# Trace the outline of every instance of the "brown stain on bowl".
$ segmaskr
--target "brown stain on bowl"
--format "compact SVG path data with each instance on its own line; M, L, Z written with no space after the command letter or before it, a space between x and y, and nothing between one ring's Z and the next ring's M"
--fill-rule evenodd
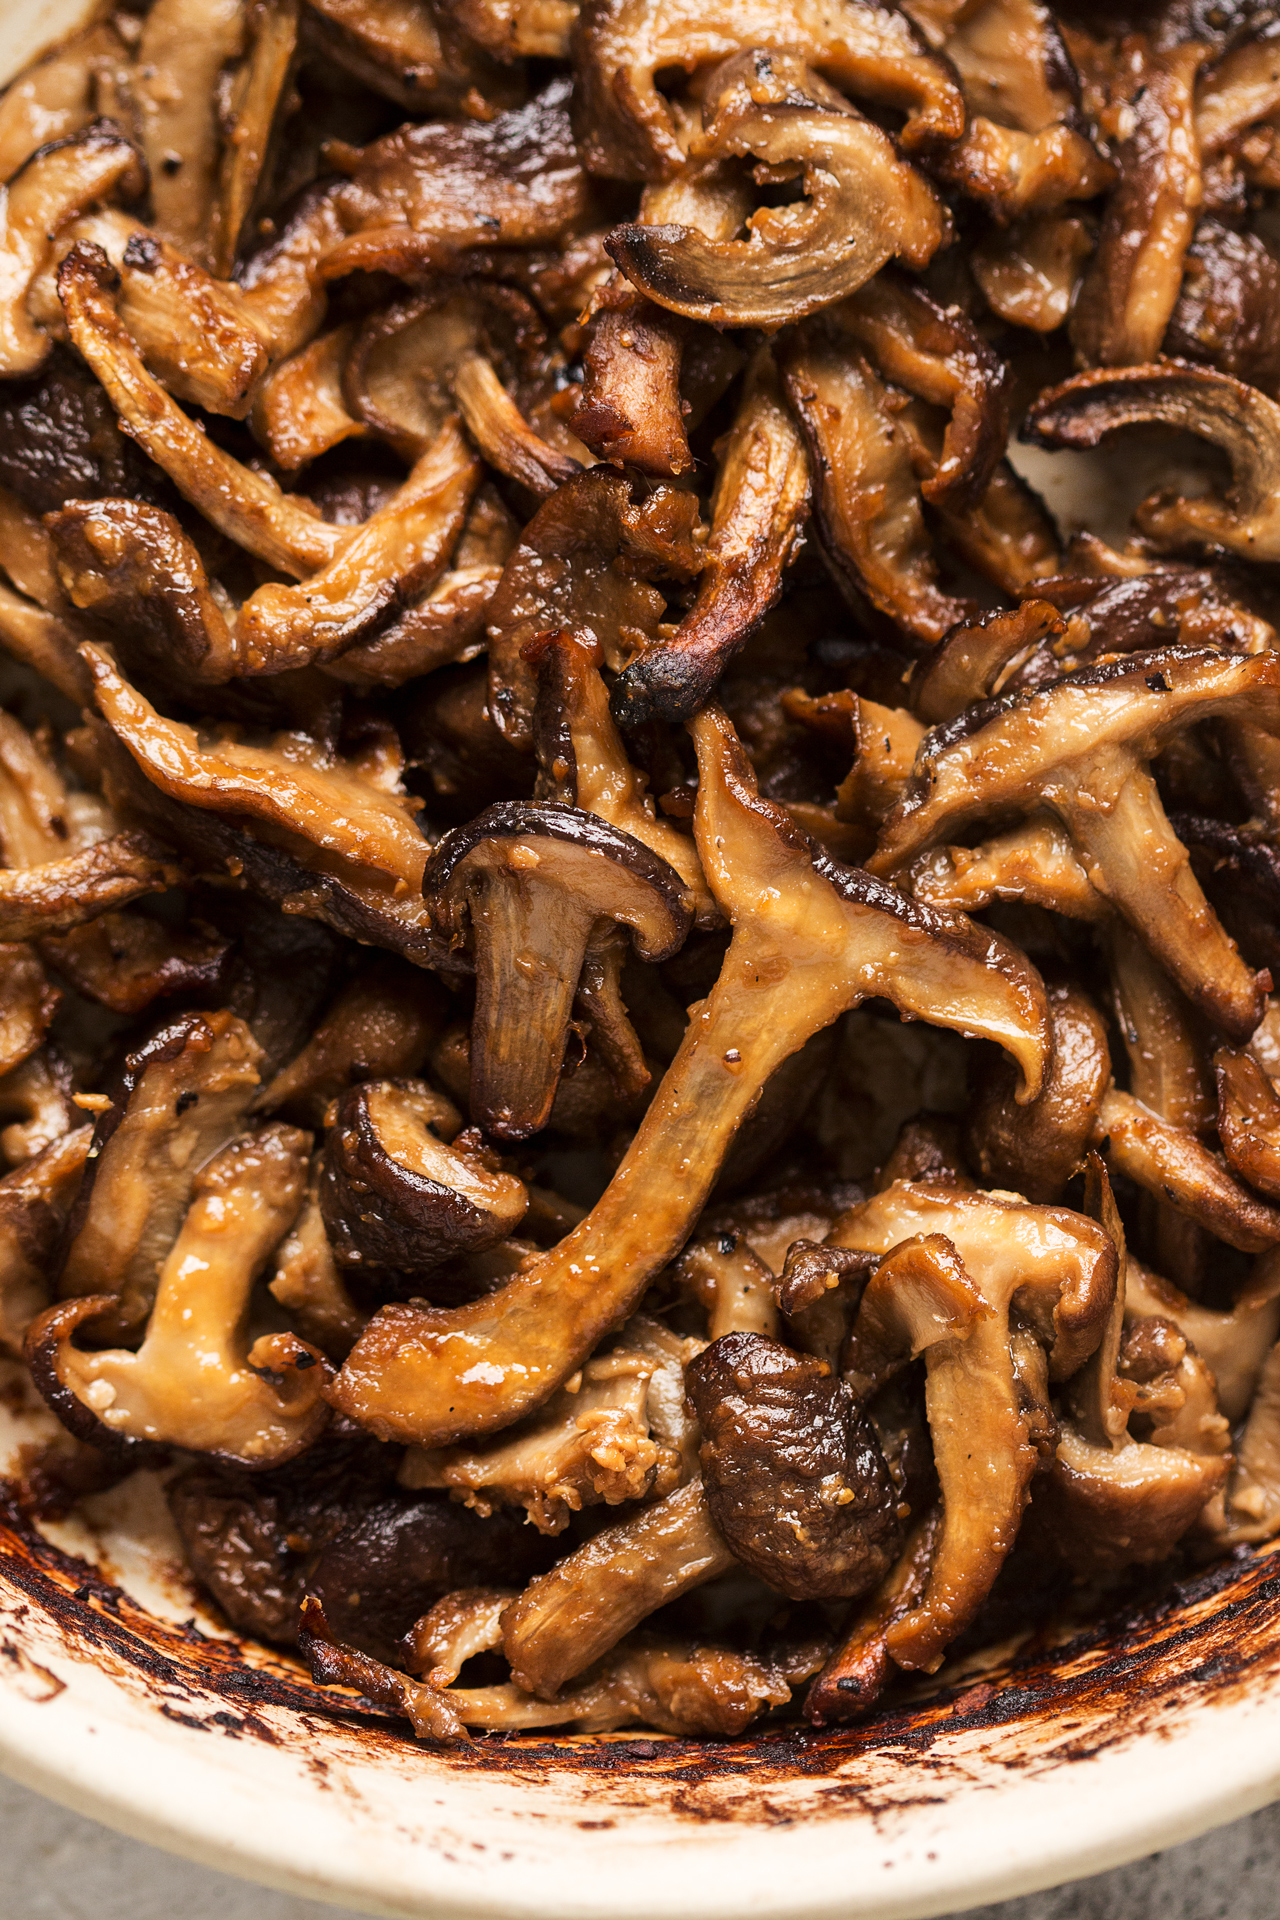
M589 1788L598 1817L578 1822L585 1829L608 1827L610 1814L640 1808L693 1820L780 1824L858 1809L873 1814L941 1801L957 1785L1045 1771L1172 1727L1188 1707L1237 1700L1280 1672L1280 1551L1243 1552L1169 1588L1158 1599L1105 1618L1062 1644L1011 1656L983 1673L887 1708L861 1725L819 1730L770 1722L733 1741L696 1741L657 1736L480 1736L469 1749L428 1751L381 1710L349 1694L317 1688L297 1660L234 1637L220 1638L156 1618L93 1568L50 1545L21 1512L12 1487L0 1482L0 1686L6 1661L23 1660L59 1688L49 1671L22 1651L24 1620L73 1659L91 1662L172 1721L217 1737L287 1744L304 1755L318 1783L350 1791L349 1768L365 1757L420 1775L429 1768L502 1775L544 1787L550 1776Z

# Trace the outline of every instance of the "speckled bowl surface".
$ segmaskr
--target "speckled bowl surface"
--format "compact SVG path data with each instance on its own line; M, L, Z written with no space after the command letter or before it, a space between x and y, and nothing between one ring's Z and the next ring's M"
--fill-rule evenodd
M185 1574L158 1481L144 1474L90 1502L75 1520L37 1532L0 1496L0 1770L80 1811L204 1863L324 1901L434 1920L649 1920L924 1916L952 1911L1101 1870L1253 1810L1280 1795L1280 1554L1269 1550L1208 1570L1160 1598L1052 1647L1034 1645L944 1672L927 1695L853 1730L770 1733L719 1744L644 1737L480 1739L466 1752L428 1752L398 1723L313 1686L300 1663L229 1635L202 1607ZM1071 456L1018 458L1058 513L1107 528L1168 464L1168 441L1092 468ZM0 7L0 82L85 15L83 0L4 0ZM49 1428L17 1368L0 1366L0 1473Z

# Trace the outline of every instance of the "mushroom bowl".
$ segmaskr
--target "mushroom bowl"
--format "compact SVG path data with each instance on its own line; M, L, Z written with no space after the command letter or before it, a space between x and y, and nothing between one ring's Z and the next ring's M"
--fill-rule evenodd
M1280 1794L1280 1473L1264 1460L1256 1484L1232 1483L1258 1510L1222 1508L1214 1549L1061 1600L1060 1579L1050 1591L1000 1595L973 1633L940 1633L934 1613L907 1598L879 1638L892 1631L902 1672L895 1691L853 1723L842 1722L851 1694L861 1702L856 1629L824 1666L822 1653L798 1677L818 1676L813 1694L823 1711L801 1720L765 1716L737 1736L688 1737L625 1726L626 1715L590 1722L580 1694L562 1719L622 1729L578 1734L554 1729L563 1687L591 1670L585 1632L539 1654L537 1609L510 1608L508 1639L522 1650L529 1687L484 1687L457 1695L474 1708L468 1724L531 1727L533 1720L484 1720L485 1696L538 1693L541 1730L471 1740L412 1737L450 1688L433 1659L421 1686L329 1637L325 1609L358 1612L361 1596L377 1586L377 1558L347 1559L312 1616L302 1607L305 1657L228 1625L229 1612L216 1611L194 1574L165 1442L237 1471L292 1464L327 1419L322 1354L277 1330L243 1352L236 1348L228 1372L235 1387L214 1409L217 1430L197 1430L216 1396L175 1363L158 1383L145 1377L149 1354L129 1349L151 1303L133 1298L124 1280L105 1298L109 1233L129 1128L114 1136L124 1107L176 1115L184 1123L173 1164L192 1170L162 1238L218 1264L209 1248L220 1219L235 1216L245 1241L275 1247L303 1204L321 1241L328 1233L353 1270L363 1260L409 1277L402 1293L386 1301L327 1401L382 1440L412 1449L395 1499L452 1486L484 1514L484 1457L473 1467L452 1445L605 1380L646 1383L674 1365L704 1434L702 1470L712 1488L717 1448L751 1387L805 1394L836 1425L845 1388L807 1347L802 1355L763 1337L747 1314L705 1343L678 1339L668 1328L661 1366L641 1344L656 1337L630 1320L632 1346L601 1355L599 1377L547 1361L530 1338L529 1321L485 1301L507 1301L515 1287L473 1302L489 1353L525 1340L509 1375L534 1380L527 1402L505 1408L505 1422L491 1420L483 1380L456 1431L442 1422L443 1395L421 1392L415 1423L397 1425L398 1405L415 1400L398 1374L422 1302L415 1192L432 1187L450 1199L448 1214L432 1220L433 1251L465 1255L515 1233L529 1196L474 1131L423 1081L360 1078L356 1084L311 1089L331 1139L322 1184L306 1185L306 1136L275 1120L237 1139L257 1087L259 1050L230 1011L181 1012L129 1059L124 1093L76 1096L101 1127L75 1114L40 1157L50 1194L74 1186L89 1154L96 1185L64 1242L64 1298L40 1314L26 1364L0 1357L0 1770L51 1798L153 1844L251 1880L363 1911L425 1920L903 1920L965 1909L1103 1870L1255 1810ZM1072 1418L1064 1421L1061 1478L1071 1474L1073 1445L1114 1499L1111 1517L1141 1541L1142 1460L1160 1452L1163 1517L1178 1538L1225 1480L1226 1415L1239 1420L1277 1330L1280 1212L1263 1204L1262 1192L1280 1201L1280 1172L1251 1192L1260 1157L1250 1120L1261 1086L1273 1135L1277 1095L1242 1047L1257 1023L1262 977L1247 970L1209 913L1202 951L1148 909L1159 885L1140 873L1124 895L1124 875L1102 844L1101 812L1055 769L1020 769L1030 824L967 866L942 842L953 827L963 832L971 741L989 752L986 799L997 812L1011 795L998 786L1010 763L999 730L1018 700L985 702L969 733L936 723L956 719L946 675L964 679L974 662L955 644L916 661L913 715L892 709L902 737L884 735L883 789L900 788L922 737L931 782L895 811L865 869L831 858L795 826L822 811L816 804L795 808L796 821L744 784L745 758L723 710L705 704L722 671L798 550L813 472L824 472L823 434L855 395L849 369L864 349L882 355L927 335L953 387L957 447L936 455L925 448L929 506L950 513L951 539L961 543L967 488L986 483L1000 448L965 446L961 400L983 401L989 412L1005 405L995 357L976 347L973 333L935 335L940 311L891 277L841 319L803 320L744 376L741 444L756 434L779 450L772 479L771 571L763 566L734 637L714 605L721 570L678 631L639 655L613 685L613 712L639 726L660 713L673 724L689 720L697 759L702 866L691 838L646 815L646 842L590 811L586 794L561 777L553 750L575 716L583 737L611 725L601 679L563 634L548 636L510 605L508 657L499 665L497 704L507 697L504 725L527 732L535 717L525 642L538 640L539 714L551 751L553 799L498 799L431 848L388 803L377 816L394 857L415 858L414 885L422 880L434 918L318 884L305 907L349 916L337 924L353 941L390 948L370 965L371 998L395 994L396 970L411 961L443 965L435 942L442 929L460 951L471 919L470 969L477 976L469 1070L473 1113L478 1110L490 1140L514 1144L539 1130L551 1111L571 1010L568 999L551 1049L537 1042L538 1022L518 1017L525 987L490 963L485 926L516 927L522 955L550 926L575 978L602 919L618 923L609 929L619 968L628 947L641 963L672 956L695 923L715 926L717 902L742 936L741 973L785 982L787 971L761 934L753 951L752 912L728 859L717 869L712 854L736 838L743 869L758 858L751 899L764 901L778 872L794 891L826 901L827 943L862 954L857 995L814 965L816 1013L774 1058L768 1021L758 1040L754 1088L749 1076L721 1075L719 1096L708 1097L707 1059L740 1066L731 992L717 987L694 1024L714 1037L681 1046L651 1111L696 1165L700 1140L681 1129L721 1099L724 1147L774 1066L863 996L891 998L904 1017L1004 1041L1002 1080L994 1067L976 1101L970 1141L989 1189L928 1183L928 1152L898 1167L899 1177L827 1221L825 1246L785 1236L776 1260L779 1305L794 1322L853 1272L865 1284L839 1352L841 1372L882 1386L907 1351L929 1359L938 1475L945 1489L966 1488L970 1461L989 1462L957 1402L949 1407L945 1348L992 1328L1013 1394L1013 1344L1031 1381L1036 1366L1045 1398L1050 1363ZM1120 463L1096 450L1103 434L1129 422L1175 425L1226 453L1235 478L1230 512L1194 499L1160 497L1169 541L1204 541L1242 557L1280 558L1266 477L1250 464L1250 418L1241 415L1241 383L1228 374L1148 358L1154 363L1112 378L1105 341L1089 349L1100 365L1042 397L1000 479L1000 501L1025 506L1021 481L1037 490L1062 532L1124 543L1130 510L1155 482L1169 479L1166 440ZM1240 1182L1186 1128L1167 1124L1112 1080L1101 1019L1085 997L1015 965L1006 947L960 913L975 902L959 889L1006 887L1009 874L1047 872L1078 889L1082 918L1103 924L1090 875L1108 865L1115 903L1136 923L1202 1020L1239 1043L1224 1063L1220 1130ZM885 215L849 236L846 205L825 204L816 185L810 247L791 295L809 315L867 285L891 254L911 265L926 262L948 229L930 189L881 128L853 111L823 77L781 49L747 77L741 59L725 60L703 104L710 134L768 158L769 186L785 186L796 157L787 142L822 138L836 188L871 178L899 224L891 233ZM1252 1370L1218 1368L1222 1411L1201 1425L1199 1452L1186 1451L1187 1431L1166 1435L1163 1449L1143 1443L1104 1454L1115 1387L1128 1407L1160 1408L1150 1391L1160 1372L1118 1369L1124 1239L1102 1162L1092 1154L1089 1217L1037 1203L1035 1158L1061 1157L1060 1178L1039 1197L1053 1200L1090 1146L1106 1145L1112 1172L1183 1210L1240 1252L1260 1253L1269 1265L1262 1294L1243 1294L1235 1315L1200 1309L1134 1261L1128 1279L1135 1320L1168 1343L1171 1296L1207 1355L1216 1336L1248 1347ZM643 524L629 491L606 463L585 470L525 428L490 363L473 349L488 326L500 342L511 304L493 293L417 292L363 328L339 327L351 379L365 379L380 354L392 361L417 326L453 328L469 342L452 377L472 437L535 513L551 553L558 539L658 541L661 529ZM1041 701L1064 735L1091 723L1071 716L1070 702L1082 687L1094 714L1115 690L1137 718L1113 750L1117 787L1142 796L1143 765L1167 720L1148 717L1258 713L1280 734L1275 648L1225 638L1225 651L1162 656L1053 682ZM615 228L612 257L642 292L647 287L683 327L731 313L733 324L767 331L787 316L766 298L770 275L748 274L740 280L725 264L737 241L705 247L685 228L658 220ZM152 751L149 779L134 778L134 798L156 784L192 730L164 720L130 686L102 645L85 644L67 672L74 716L92 678L92 697L140 765ZM666 70L660 35L645 62L617 71L625 87L583 90L592 135L659 173L675 154L656 71ZM99 246L75 248L57 279L61 307L104 383L123 393L112 264ZM756 1540L715 1509L718 1531L693 1470L625 1523L641 1529L662 1512L679 1551L736 1578L735 1560L754 1573ZM209 657L192 653L210 684L262 666L252 650L273 633L281 648L293 631L281 612L295 588L258 584L233 630L210 597L200 616ZM951 68L924 56L901 15L884 10L893 59L902 58L915 78L901 145L909 154L943 137L956 84ZM0 13L0 82L73 29L102 15L84 0L33 0ZM144 835L122 834L77 851L81 884L96 859L121 899L160 889L174 869ZM62 1504L29 1498L60 1420L78 1444L65 1458L80 1461L121 1435L131 1469L77 1486ZM1033 136L1044 139L1041 189L1053 192L1054 169L1070 174L1082 199L1096 197L1113 179L1105 164L1066 116ZM906 567L882 591L924 647L953 632L956 603ZM125 198L136 201L135 153L105 121L84 133L81 155L90 200L122 183ZM479 480L459 430L441 429L422 483L443 516L463 517L454 495ZM604 1246L626 1224L629 1208L657 1237L670 1228L670 1253L685 1245L690 1221L653 1219L615 1173L591 1212ZM709 1238L685 1254L690 1288L754 1290L758 1315L760 1263L747 1254L737 1278L713 1270L737 1245ZM51 515L67 567L93 578L91 543L102 536L90 501ZM0 1227L27 1262L9 1293L0 1288L0 1355L4 1352L6 1309L29 1320L43 1277L0 1199ZM1254 844L1214 819L1181 814L1179 831L1204 861L1247 857ZM1154 1006L1153 970L1140 943L1113 926L1109 951L1121 1001L1127 986ZM298 573L313 576L333 550L334 531L307 510L284 524ZM1066 623L1046 604L1006 621L1005 650L1025 643L1033 667ZM876 556L849 515L832 567L849 571L845 586L874 598ZM386 420L367 394L353 433L376 432L398 457L419 451L419 421ZM353 650L349 632L341 665L352 687L400 684L375 653L385 633ZM1035 1394L1014 1409L1024 1459L1006 1502L1019 1515L1034 1456ZM644 302L597 314L599 338L613 330L645 361ZM404 237L397 226L345 234L339 243L345 271L379 260L370 249ZM1051 1024L1073 1077L1028 1106ZM518 1544L531 1530L495 1523L491 1578L526 1572ZM907 1538L900 1564L910 1573L938 1557L936 1504ZM380 70L375 84L401 108L419 105L431 75ZM176 271L156 242L127 241L134 293L156 266ZM223 844L211 828L201 851L230 849L236 879L267 843L239 832ZM1227 600L1187 603L1211 639L1245 610ZM340 0L316 1L311 31L339 45L346 29ZM107 1312L117 1348L90 1351L72 1340L77 1325ZM1186 95L1194 83L1193 65L1162 54L1161 86ZM1042 1533L1057 1524L1079 1545L1080 1511L1036 1507ZM254 1262L222 1275L235 1318L254 1278ZM550 0L535 9L540 33L566 34L570 7ZM207 398L176 355L167 363L169 384L202 407ZM1064 215L1066 277L1078 272L1083 224ZM444 1597L483 1602L492 1610L494 1594L455 1574ZM986 1262L987 1297L975 1298L960 1256ZM1259 392L1248 402L1274 442L1280 415ZM218 778L244 778L231 727ZM583 1353L623 1321L606 1302ZM688 545L662 534L664 563L678 572ZM293 423L288 390L272 427L282 448ZM491 1010L501 1001L511 1048L500 1057ZM952 1611L970 1623L996 1576ZM1048 1278L1037 1268L1037 1234L1055 1241ZM0 1004L26 990L18 973L0 976ZM678 454L685 446L674 376L669 395ZM884 883L910 866L915 902ZM976 197L987 177L969 150L967 188ZM280 653L301 678L321 655ZM858 949L856 928L875 921L880 944ZM772 1596L791 1595L779 1549ZM1169 623L1158 594L1147 611L1153 630ZM919 1325L907 1325L900 1298L919 1298ZM519 875L531 866L541 873L540 891L523 888ZM50 1204L44 1258L51 1260L57 1222ZM16 333L6 349L15 365L30 343ZM465 15L469 0L441 0L441 14ZM182 461L206 446L202 431L180 448ZM627 1495L645 1499L656 1488L653 1472ZM520 1103L510 1098L511 1062L518 1054ZM1052 1422L1038 1433L1049 1456L1058 1437ZM253 549L272 571L279 556L272 545ZM830 526L844 511L835 497L822 504ZM1204 1405L1179 1388L1190 1421ZM1256 37L1269 68L1272 27ZM46 847L33 866L65 866ZM761 1695L766 1705L784 1704L790 1688ZM394 572L404 541L378 563ZM662 320L668 350L684 336ZM834 1586L817 1598L844 1598L853 1588ZM636 1140L652 1137L659 1122L643 1121ZM494 911L489 921L472 911L482 897ZM231 354L222 369L229 382L241 364ZM608 1261L591 1270L606 1291ZM165 1317L157 1306L143 1348ZM1011 131L981 120L992 140ZM869 714L885 716L891 708L866 701ZM1275 1366L1268 1362L1267 1390L1275 1396ZM1167 1349L1181 1365L1188 1342ZM1280 1051L1266 1074L1280 1080ZM601 28L601 59L614 57ZM493 1639L471 1645L490 1658ZM434 1511L458 1515L442 1496ZM1048 551L1041 556L1045 578L1053 573ZM247 218L252 195L242 197L240 215ZM167 1284L167 1301L178 1298L177 1282Z

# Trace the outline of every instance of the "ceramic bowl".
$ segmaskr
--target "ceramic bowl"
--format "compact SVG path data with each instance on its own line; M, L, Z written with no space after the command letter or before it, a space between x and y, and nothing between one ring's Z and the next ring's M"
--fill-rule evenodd
M0 1497L0 1770L70 1806L147 1841L269 1885L378 1913L444 1920L745 1920L882 1920L941 1914L1095 1872L1249 1812L1280 1794L1280 1557L1270 1550L1211 1569L1148 1606L1105 1621L1061 1646L1015 1651L975 1669L946 1668L929 1692L855 1730L768 1733L720 1744L645 1737L481 1739L462 1753L426 1751L398 1724L339 1695L320 1695L297 1662L230 1635L203 1609L185 1576L158 1482L142 1473L63 1524L36 1532ZM1085 501L1095 525L1125 511L1116 488L1146 489L1133 451L1100 471L1039 455L1033 476L1060 514ZM0 81L76 22L80 0L12 1L0 14ZM0 1472L48 1432L49 1421L14 1366L0 1376Z

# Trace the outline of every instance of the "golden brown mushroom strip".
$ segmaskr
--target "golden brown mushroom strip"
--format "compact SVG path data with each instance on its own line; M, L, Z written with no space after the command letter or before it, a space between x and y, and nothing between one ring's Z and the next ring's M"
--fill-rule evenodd
M449 567L425 597L403 611L370 640L358 642L328 663L324 671L366 693L378 687L394 688L446 664L473 659L483 648L486 618L504 569L498 564Z
M801 170L805 198L787 207L758 209L748 220L749 238L708 238L694 226L637 224L615 227L605 246L624 274L650 299L675 313L715 325L775 328L830 305L859 289L894 256L922 269L948 236L945 208L919 172L900 159L890 138L818 77L800 55L757 49L728 61L712 75L704 108L704 131L689 144L692 163L753 156L766 169Z
M1280 1330L1280 1258L1273 1250L1259 1256L1243 1289L1228 1312L1204 1307L1129 1256L1127 1282L1128 1307L1134 1314L1158 1316L1171 1321L1213 1372L1222 1413L1233 1422L1246 1414L1263 1364Z
M295 496L287 496L264 475L253 472L222 450L182 411L146 369L134 343L117 314L113 297L115 274L101 248L79 244L71 249L59 269L58 286L72 339L104 387L124 428L220 531L284 573L300 578L329 563L350 540L350 530L328 525Z
M26 943L0 943L0 1076L7 1074L33 1054L43 1040L61 999L61 992L51 986L36 952Z
M925 529L919 488L911 451L889 405L885 387L843 335L838 309L788 331L775 349L788 398L799 420L809 453L818 523L837 578L915 639L936 643L971 611L964 603L940 591L932 545Z
M493 468L525 486L536 498L545 499L559 485L583 469L579 460L554 448L533 431L486 356L473 351L462 355L454 375L454 394L464 422L473 440Z
M693 469L681 407L680 373L687 329L680 320L644 298L617 275L594 301L583 359L583 388L572 422L574 432L598 457L619 466L632 465L649 474L668 478Z
M1096 253L1084 279L1071 323L1072 344L1088 365L1123 366L1151 360L1158 351L1180 290L1184 260L1203 196L1194 104L1196 78L1207 49L1193 42L1152 57L1131 105L1135 129L1118 152L1120 182L1110 196Z
M465 34L450 33L442 10L410 0L308 0L308 38L330 61L410 112L491 118L497 107L521 98L519 80L501 68Z
M19 1354L28 1324L48 1302L48 1276L56 1250L56 1243L81 1179L93 1129L82 1125L61 1135L0 1180L0 1349Z
M1087 1575L1113 1573L1125 1565L1157 1563L1166 1559L1223 1485L1229 1464L1221 1454L1191 1453L1181 1448L1128 1441L1117 1448L1090 1442L1068 1423L1063 1423L1050 1477L1038 1487L1032 1513L1046 1524L1035 1532L1053 1542L1067 1564Z
M280 1464L310 1445L329 1416L321 1393L326 1369L321 1356L289 1332L248 1338L250 1292L258 1273L295 1219L304 1190L308 1135L278 1124L223 1148L194 1178L191 1206L160 1270L154 1303L139 1350L81 1351L71 1338L78 1327L116 1304L113 1296L93 1295L51 1308L28 1329L26 1352L35 1376L65 1421L75 1420L63 1398L69 1395L111 1441L178 1446L256 1468Z
M496 58L508 62L526 58L569 60L571 31L578 14L577 0L441 0L441 8L461 29Z
M250 49L234 78L229 124L224 130L220 174L211 209L207 242L212 272L224 278L230 275L247 220L259 191L277 119L284 99L297 45L299 0L261 0L249 16Z
M114 208L75 221L60 237L55 253L57 264L78 243L100 246L121 278L116 310L151 372L173 396L239 419L248 411L254 386L267 370L269 352L238 288L213 277L137 220ZM56 269L42 276L31 302L34 313L38 296L40 322L61 333L66 319L58 299Z
M1086 922L1103 922L1111 916L1106 898L1095 889L1065 830L1052 819L1034 819L975 847L947 846L917 856L901 882L913 897L927 904L979 914L995 901L1006 900L1040 906Z
M343 392L343 372L349 350L358 330L358 323L353 321L324 333L272 368L255 392L251 422L255 436L282 469L291 474L351 436L367 434L366 424L348 411Z
M1196 99L1196 131L1204 157L1214 158L1226 151L1240 134L1259 121L1269 121L1280 107L1280 66L1275 23L1262 14L1258 31L1248 31L1245 37L1201 76Z
M218 80L224 66L240 57L244 47L248 10L244 0L156 0L146 16L138 49L135 85L141 115L141 141L151 178L155 230L203 265L211 265L214 249L211 233L221 147L217 102Z
M925 1405L942 1495L944 1519L925 1590L914 1609L888 1626L885 1637L890 1656L902 1667L935 1671L949 1642L968 1624L985 1598L1014 1542L1036 1460L1016 1380L1008 1317L1010 1274L985 1275L979 1288L946 1234L932 1231L905 1241L886 1256L869 1282L851 1332L846 1367L858 1385L865 1367L880 1364L897 1349L926 1355Z
M734 423L723 447L712 504L712 528L696 602L671 636L646 647L618 680L612 698L613 712L625 726L653 719L686 720L705 704L724 668L782 594L783 574L801 546L810 503L809 465L801 439L785 407L772 357L763 349L749 372Z
M1280 1199L1280 1098L1273 1083L1247 1052L1224 1048L1216 1052L1213 1063L1218 1087L1218 1130L1228 1162L1251 1186L1272 1199Z
M856 1603L843 1639L809 1690L804 1707L805 1718L817 1726L859 1718L872 1709L894 1673L885 1638L889 1627L916 1609L926 1589L943 1524L941 1509L934 1505L912 1529L900 1557L869 1601Z
M12 377L36 371L50 350L50 336L33 323L26 310L30 285L50 253L59 229L117 189L135 197L142 190L144 176L135 147L109 122L97 122L82 132L38 151L9 185L0 218L0 375Z
M123 833L95 842L63 859L37 865L0 871L0 941L25 940L79 926L112 908L179 883L183 873L154 841L139 833Z
M533 1582L502 1615L503 1649L517 1684L544 1699L550 1699L569 1681L611 1650L635 1626L658 1608L737 1564L714 1526L700 1480L695 1480L653 1505L599 1533Z
M935 919L816 853L793 829L780 809L758 797L749 765L724 714L709 708L691 725L701 768L694 829L708 883L735 930L718 983L691 1026L612 1182L582 1224L499 1293L452 1313L397 1304L380 1310L334 1383L335 1404L375 1432L431 1446L502 1427L541 1404L595 1346L605 1329L630 1312L650 1279L681 1245L705 1200L733 1134L774 1070L847 1008L874 994L889 998L905 1013L999 1040L1018 1058L1029 1098L1037 1092L1044 1064L1045 1010L1039 979L1000 942L958 918Z
M88 645L83 651L93 676L98 709L150 781L172 797L194 807L266 823L333 856L339 864L366 868L407 892L419 890L429 848L405 802L340 763L321 765L229 739L203 748L194 728L164 719L119 675L108 652Z
M1026 1194L1034 1202L1055 1202L1081 1165L1111 1080L1111 1065L1104 1022L1084 993L1074 986L1056 985L1047 990L1054 1040L1051 1065L1037 1100L1021 1108L1015 1103L1011 1081L997 1060L982 1076L970 1110L966 1140L968 1156L986 1184Z
M1163 547L1219 547L1249 560L1280 560L1280 497L1275 478L1280 455L1280 406L1257 389L1212 369L1173 360L1112 371L1103 369L1080 375L1042 394L1029 410L1021 433L1031 442L1054 447L1095 447L1112 432L1127 425L1155 423L1187 431L1219 447L1231 465L1231 487L1226 501L1212 495L1187 499L1162 490L1147 498L1134 516L1143 532Z
M0 648L41 675L64 696L79 707L89 695L89 681L77 649L84 635L65 619L38 606L0 583Z
M998 692L1003 676L1025 656L1064 633L1068 622L1049 602L1029 598L1013 611L1001 610L985 614L976 621L953 630L942 643L918 663L911 676L910 697L912 709L927 726L956 720L971 704Z
M277 1251L275 1273L268 1285L273 1298L287 1310L305 1340L318 1347L333 1362L340 1365L370 1316L351 1299L330 1246L319 1204L317 1190L321 1161L316 1155L301 1212Z
M911 789L888 824L870 870L887 875L913 863L920 853L993 811L1050 809L1063 821L1092 885L1126 916L1184 992L1233 1037L1248 1038L1262 1013L1257 981L1212 913L1192 872L1187 851L1169 825L1145 762L1172 734L1202 717L1242 712L1269 731L1280 730L1280 664L1271 653L1250 658L1205 652L1140 655L1064 678L1040 692L1004 700L984 722L983 710L926 738Z
M661 179L672 175L684 159L668 107L654 84L656 73L677 67L690 72L751 48L780 49L803 47L810 66L851 94L901 109L909 116L901 137L909 151L961 136L965 121L962 97L944 63L926 50L905 15L866 6L855 0L820 5L814 0L742 0L720 12L680 0L586 0L574 35L574 54L580 80L574 116L589 170L618 179Z
M1194 1132L1207 1132L1215 1122L1216 1104L1204 1041L1194 1014L1165 971L1152 958L1137 934L1125 922L1116 920L1107 931L1106 940L1115 1004L1115 1013L1129 1059L1129 1090L1135 1099L1173 1125Z
M991 308L1006 323L1041 333L1052 333L1064 322L1074 303L1085 263L1092 251L1092 240L1085 220L1068 214L1031 215L1004 230L994 229L974 246L970 255L970 271Z
M1112 1089L1103 1101L1097 1122L1097 1138L1107 1141L1108 1160L1113 1168L1204 1226L1219 1239L1246 1252L1261 1252L1280 1242L1280 1209L1265 1205L1239 1181L1193 1135L1166 1122L1130 1096Z
M93 119L92 97L96 63L122 55L124 46L111 24L101 22L85 28L10 83L0 102L0 182L7 182L39 148L77 132Z
M1068 201L1093 199L1114 183L1117 173L1080 130L1061 124L1030 133L1001 125L983 116L972 117L963 139L941 157L936 167L940 179L988 207L998 222L1010 222L1023 216L1053 213Z

